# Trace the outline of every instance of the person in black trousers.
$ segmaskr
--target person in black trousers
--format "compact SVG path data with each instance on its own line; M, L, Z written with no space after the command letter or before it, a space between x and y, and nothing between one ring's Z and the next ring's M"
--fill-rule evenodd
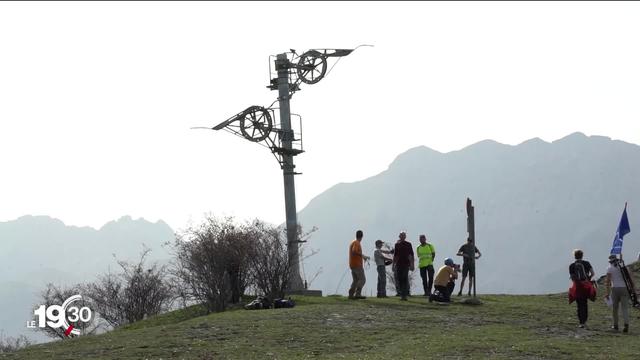
M571 280L573 281L576 288L576 295L575 293L577 308L577 315L579 322L578 328L584 328L588 319L588 309L589 287L591 279L595 274L592 265L587 261L583 259L583 250L577 249L573 251L575 260L569 267L569 272Z
M397 279L401 300L406 301L409 294L409 271L414 271L414 253L413 248L410 242L406 241L406 232L402 231L399 235L399 240L395 245L393 263L394 270L397 274Z

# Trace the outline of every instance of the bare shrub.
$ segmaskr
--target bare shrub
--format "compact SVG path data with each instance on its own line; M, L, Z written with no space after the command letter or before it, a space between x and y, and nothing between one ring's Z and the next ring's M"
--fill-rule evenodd
M123 261L117 261L123 271L117 274L109 273L99 276L98 280L85 286L85 292L90 300L91 309L97 312L104 321L114 328L141 320L147 317L158 314L168 309L175 297L167 279L167 271L165 266L159 266L155 263L149 267L145 267L145 259L150 250L146 249L142 253L139 261L134 264Z
M23 335L19 335L18 337L8 337L0 336L0 354L18 351L28 346L32 345L32 343L27 337Z
M185 308L189 306L194 304L193 301L194 300L192 296L190 296L190 289L188 285L182 279L177 276L177 272L174 265L170 271L171 275L168 279L169 286L171 287L174 294L174 305L178 308Z
M232 217L220 218L208 215L204 222L196 227L191 227L177 235L174 276L183 284L175 286L182 291L183 305L189 300L203 301L209 311L223 311L229 303L237 303L248 290L257 295L263 295L271 300L284 296L288 288L291 269L286 237L284 229L256 220L241 224L235 223ZM299 239L306 239L315 228L310 233L304 234L299 226Z
M230 301L234 304L239 303L246 290L250 285L251 281L250 260L254 257L256 252L254 240L251 236L250 228L247 224L238 228L238 231L231 236L224 236L221 240L228 259L227 269L226 270L229 277L231 294Z
M115 328L127 322L123 320L124 312L124 302L121 298L123 285L121 280L117 274L109 273L99 276L95 282L86 285L85 287L87 296L90 300L92 310L99 313L101 319L105 321L110 326Z
M74 295L78 294L83 295L83 285L75 285L68 287L58 287L50 282L41 294L41 301L36 307L43 305L47 308L53 305L62 305L65 300ZM80 330L83 335L96 333L99 326L93 314L90 321L85 323L81 321L69 322L73 327ZM63 338L76 336L72 334L65 335L65 328L61 327L57 328L47 326L43 328L38 327L37 330L43 332L48 336L54 338ZM74 307L81 308L86 306L93 310L87 299L83 296L81 300L72 303ZM66 318L70 319L71 306L67 311Z
M283 298L289 289L292 272L291 260L288 253L286 229L282 227L277 227L259 220L255 220L248 225L249 237L254 247L254 251L249 263L250 267L252 288L258 295L262 295L272 301L277 298ZM308 232L304 232L299 224L297 230L297 238L304 244L318 228L314 227ZM318 253L318 250L310 250L309 254L305 255L302 246L299 253L301 266L303 260ZM319 275L320 269L312 276L311 282Z
M250 226L250 234L254 247L254 255L250 261L251 280L256 292L271 300L284 297L285 293L288 288L291 269L288 253L286 235L283 229L278 228L256 219Z
M199 227L191 227L177 235L176 248L176 261L174 275L186 285L183 289L188 297L204 303L209 311L223 311L229 302L238 302L249 283L248 260L253 252L253 246L249 241L248 232L245 226L237 226L231 217L220 219L209 215Z

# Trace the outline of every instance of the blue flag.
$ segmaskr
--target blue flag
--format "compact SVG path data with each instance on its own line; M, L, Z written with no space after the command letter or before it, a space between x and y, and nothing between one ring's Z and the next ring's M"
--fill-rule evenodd
M626 203L622 214L621 219L616 232L613 242L611 252L610 254L617 254L615 255L621 254L623 243L623 236L630 232L630 227L627 215L626 208Z

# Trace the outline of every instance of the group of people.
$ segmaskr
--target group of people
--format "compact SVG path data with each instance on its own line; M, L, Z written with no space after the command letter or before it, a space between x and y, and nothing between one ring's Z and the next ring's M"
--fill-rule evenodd
M460 267L454 263L453 259L448 257L444 259L444 265L434 272L434 263L436 253L435 248L423 234L419 236L420 245L414 250L407 238L406 232L401 231L393 249L388 246L383 250L383 240L376 240L375 244L374 259L377 271L377 298L386 298L387 265L392 267L396 288L401 300L406 301L410 293L409 272L415 270L415 255L417 255L424 296L429 297L430 302L434 300L450 302ZM585 328L588 317L588 299L595 300L596 284L592 279L595 275L592 265L583 258L583 250L575 249L574 254L575 261L569 266L570 277L573 283L569 293L570 302L575 301L577 305L577 315L580 328ZM606 289L605 300L612 305L613 323L611 327L614 331L619 331L619 312L621 309L623 322L622 331L626 333L629 329L629 291L623 274L624 270L617 255L610 255L605 282ZM348 299L365 299L362 290L366 282L364 263L371 258L362 252L363 230L357 230L355 239L349 244L349 265L353 280L348 293ZM475 277L475 260L480 259L481 253L469 237L466 243L460 247L456 255L463 257L462 279L458 296L462 295L466 278L469 277L468 293L470 296ZM631 277L627 277L633 292L635 290Z
M594 269L590 263L583 259L584 254L582 250L577 249L573 252L575 260L569 267L569 272L572 282L572 286L569 291L569 298L570 302L575 301L577 305L577 315L579 323L578 328L585 328L588 317L588 300L595 301L596 289L595 281L592 280L595 275ZM607 269L605 281L606 292L605 293L605 300L612 305L613 324L610 328L614 331L619 331L619 311L622 311L623 326L622 331L626 333L629 331L629 306L630 302L629 293L623 272L624 270L619 258L614 254L609 255L609 265ZM632 277L628 277L629 284L632 292L636 290L633 282Z
M409 272L415 270L415 255L417 254L419 268L424 294L431 301L435 300L449 302L455 286L455 281L458 277L459 268L451 258L445 258L444 265L440 267L436 273L434 269L434 262L436 254L434 246L428 242L425 235L419 235L419 244L414 251L412 244L406 238L406 231L401 231L393 249L387 246L387 249L383 249L384 241L376 240L375 244L374 259L378 275L377 284L377 298L386 298L386 282L387 276L386 267L391 265L398 294L401 300L406 301L410 293ZM355 239L349 245L349 264L353 280L349 290L349 299L364 299L362 292L366 279L363 263L371 258L363 253L361 243L364 235L362 230L357 230ZM482 256L470 237L465 244L460 247L457 255L463 257L462 276L461 287L458 296L462 295L465 280L469 275L469 295L474 284L475 272L475 260ZM432 287L435 291L432 294Z

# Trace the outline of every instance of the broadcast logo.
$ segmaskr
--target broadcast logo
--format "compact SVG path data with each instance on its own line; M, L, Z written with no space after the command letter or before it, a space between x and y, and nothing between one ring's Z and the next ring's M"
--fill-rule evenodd
M65 336L73 335L77 336L81 335L81 323L89 323L92 317L92 312L88 307L84 306L80 308L71 304L83 299L81 295L77 294L68 298L60 305L51 305L49 306L41 305L34 311L34 315L38 317L38 320L27 321L27 328L42 328L49 327L53 329L63 328Z

